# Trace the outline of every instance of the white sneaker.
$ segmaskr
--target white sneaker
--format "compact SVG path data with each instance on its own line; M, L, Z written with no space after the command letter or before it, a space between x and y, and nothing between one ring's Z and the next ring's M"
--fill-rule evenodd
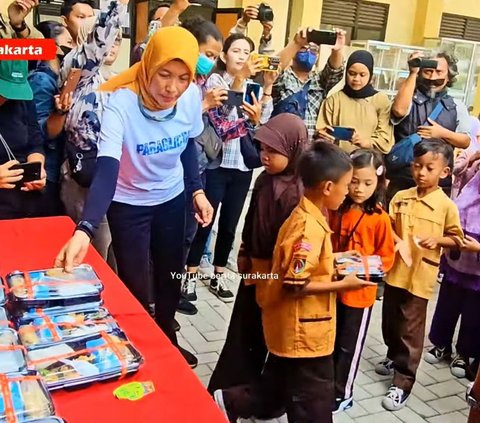
M407 401L410 395L406 393L401 389L394 385L390 386L390 387L382 401L382 405L386 410L391 411L395 411L399 410L405 406Z
M197 301L196 287L197 283L197 275L193 274L186 273L183 278L182 288L182 292L183 296L186 300L190 302L194 302Z
M392 375L394 372L393 361L388 358L386 358L383 360L375 366L375 372L380 375L387 376Z
M202 258L200 262L198 271L204 275L210 277L214 274L214 267L209 261L207 257L208 256L202 256Z
M235 298L233 292L228 289L228 278L223 274L220 276L216 275L217 277L212 278L210 282L209 290L217 296L221 300L226 303L233 302Z

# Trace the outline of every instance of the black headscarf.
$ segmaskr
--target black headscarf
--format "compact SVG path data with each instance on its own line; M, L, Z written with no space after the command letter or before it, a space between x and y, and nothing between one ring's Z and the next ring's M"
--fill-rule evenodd
M352 66L357 63L360 63L364 65L368 68L370 76L369 75L369 80L366 86L359 90L353 90L346 81L343 91L348 97L353 98L365 98L370 97L376 94L377 92L371 84L373 76L374 64L374 59L371 53L365 50L357 50L350 55L347 62L346 72Z
M266 145L288 158L289 162L287 167L281 174L271 175L265 172L258 177L254 188L250 205L246 218L242 238L247 253L252 257L264 259L271 259L279 230L292 211L298 204L303 193L303 187L300 179L296 173L296 164L298 159L308 142L308 132L302 119L294 114L282 113L271 119L256 132L255 136L256 140Z

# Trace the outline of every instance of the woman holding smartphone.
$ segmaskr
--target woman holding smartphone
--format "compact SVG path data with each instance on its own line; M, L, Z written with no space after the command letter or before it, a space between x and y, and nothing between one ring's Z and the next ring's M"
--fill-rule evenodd
M14 61L0 60L0 219L13 219L38 216L41 203L41 191L46 185L46 174L44 168L44 156L42 135L37 120L37 114L32 90L27 80L28 66L26 61Z
M215 247L214 264L215 272L210 282L209 289L224 302L233 302L234 296L228 287L224 272L235 237L236 228L250 187L253 172L245 164L240 147L241 139L257 126L268 121L273 109L271 94L277 73L265 73L263 89L258 100L253 95L253 105L243 102L243 106L229 104L228 100L221 106L209 111L209 118L223 142L223 158L218 168L206 170L206 183L205 192L216 213L221 202L218 232ZM233 34L226 39L216 69L206 82L206 89L221 88L231 91L229 98L235 97L235 92L244 93L248 83L252 82L249 78L260 71L260 62L253 62L250 57L254 47L253 40L241 34ZM212 226L199 228L191 246L187 261L187 282L194 287L196 283L198 269Z
M348 59L346 70L345 85L343 89L327 98L322 104L317 124L318 135L322 138L332 141L339 141L340 147L348 152L352 151L358 148L374 148L384 154L388 153L394 144L393 127L390 121L391 102L386 94L376 91L371 83L373 78L374 62L373 56L367 51L359 50L352 53ZM350 139L341 139L332 135L335 128L331 127L352 128ZM347 134L349 130L340 130L338 131Z

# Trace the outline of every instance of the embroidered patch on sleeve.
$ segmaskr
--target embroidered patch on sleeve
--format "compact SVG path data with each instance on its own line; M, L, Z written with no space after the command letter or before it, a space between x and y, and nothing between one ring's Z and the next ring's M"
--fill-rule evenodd
M304 258L294 258L293 263L293 273L295 274L299 274L303 272L305 270L306 266L306 259Z
M309 252L312 250L312 246L311 244L304 241L302 241L295 244L294 244L293 248L294 252L297 252L302 250L305 251Z

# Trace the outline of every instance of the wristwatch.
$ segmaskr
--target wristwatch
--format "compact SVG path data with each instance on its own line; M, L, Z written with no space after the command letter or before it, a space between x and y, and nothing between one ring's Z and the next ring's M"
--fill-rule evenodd
M466 401L468 405L472 408L476 409L480 409L480 401L477 401L471 394L472 388L473 390L474 383L470 383L467 388L466 395Z
M95 233L95 229L93 225L87 221L80 221L77 225L75 231L78 230L83 232L87 234L88 235L91 241L94 237Z
M10 23L11 28L16 32L14 33L20 33L27 29L27 25L25 21L23 21L20 27L16 27L11 24Z

